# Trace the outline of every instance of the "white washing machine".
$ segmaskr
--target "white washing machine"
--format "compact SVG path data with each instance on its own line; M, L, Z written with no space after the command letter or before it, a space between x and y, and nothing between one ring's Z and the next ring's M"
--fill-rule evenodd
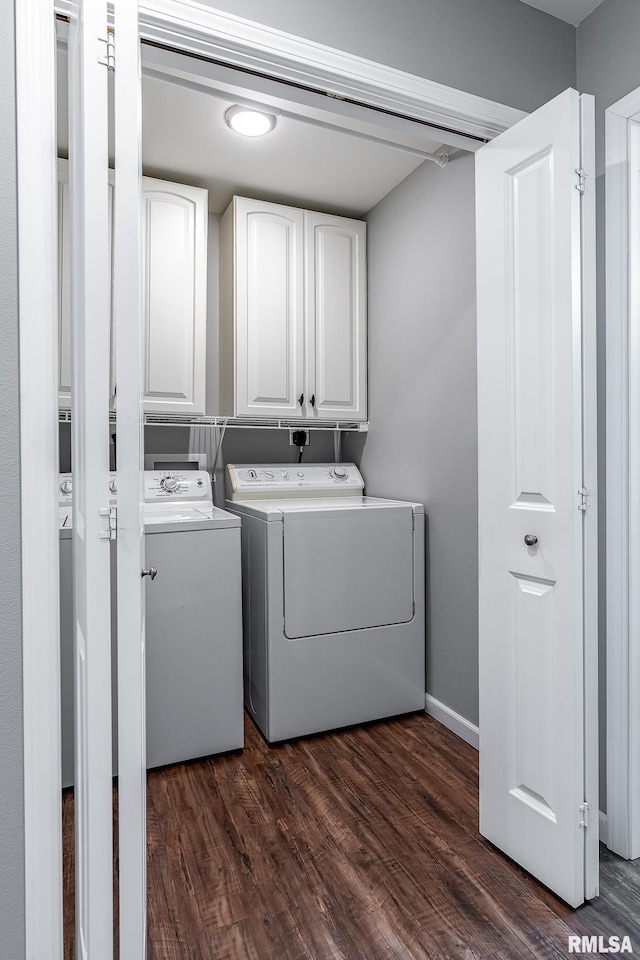
M421 504L365 497L363 480L355 464L270 465L228 465L227 508L242 518L243 607L245 662L245 704L268 741L273 742L418 710L425 710L425 634L424 509Z
M146 568L155 567L158 575L146 587L146 702L147 764L149 768L241 748L244 744L243 711L240 518L213 506L210 476L202 471L163 470L145 472L145 503L144 512ZM73 783L73 638L71 509L72 475L60 475L62 751L63 787ZM116 652L116 596L112 590L112 646L114 669ZM115 583L115 543L112 549L112 583ZM111 488L115 499L116 482ZM117 768L114 750L114 774Z
M147 766L154 767L240 748L244 746L240 524L238 517L213 506L210 475L203 471L145 471L145 568L155 567L158 575L146 587Z

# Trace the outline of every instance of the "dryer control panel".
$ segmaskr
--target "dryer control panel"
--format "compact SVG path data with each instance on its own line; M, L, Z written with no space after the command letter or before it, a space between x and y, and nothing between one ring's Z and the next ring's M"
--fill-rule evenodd
M227 495L229 500L290 499L302 497L330 497L363 496L364 482L359 470L354 463L288 464L259 464L227 465Z

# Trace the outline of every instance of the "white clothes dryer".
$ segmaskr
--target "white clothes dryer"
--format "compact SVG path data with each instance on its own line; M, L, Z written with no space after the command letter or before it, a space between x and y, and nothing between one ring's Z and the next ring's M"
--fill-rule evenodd
M243 607L245 663L245 705L270 743L417 710L425 708L425 638L424 509L421 504L366 497L361 475L354 464L228 465L228 509L242 518Z

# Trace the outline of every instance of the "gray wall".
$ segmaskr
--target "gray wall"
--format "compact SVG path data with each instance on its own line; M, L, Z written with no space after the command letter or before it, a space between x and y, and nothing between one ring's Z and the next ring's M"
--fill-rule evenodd
M423 77L525 110L530 111L566 88L575 85L575 28L515 0L347 0L205 0L211 6Z
M24 865L22 677L19 431L17 256L16 163L13 4L8 0L0 2L0 188L0 395L2 399L2 429L0 433L0 461L3 473L3 494L0 498L0 527L2 531L2 562L0 566L0 861L0 955L15 960L24 957L25 948Z
M606 602L605 523L605 368L606 343L605 320L605 191L604 181L605 151L604 123L606 109L640 86L640 4L635 0L606 0L577 28L577 85L580 92L594 94L596 99L596 144L597 264L598 381L599 401L599 511L600 565L599 624L600 650L600 776L601 810L606 811L606 670Z
M427 161L368 213L369 335L369 414L371 425L360 459L368 494L423 502L427 518L427 692L474 723L478 722L477 453L475 263L474 156L460 153L444 170ZM359 454L359 438L345 441L345 454Z

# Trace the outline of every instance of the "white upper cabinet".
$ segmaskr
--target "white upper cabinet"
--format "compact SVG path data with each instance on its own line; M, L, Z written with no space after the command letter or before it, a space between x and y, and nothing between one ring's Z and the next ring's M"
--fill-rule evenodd
M365 222L308 212L305 216L306 290L306 307L307 325L310 332L307 347L307 390L313 417L333 419L366 419L366 368L367 355L366 332L366 227Z
M207 239L207 190L144 177L142 181L143 290L144 360L144 410L159 413L190 415L204 415L205 409L206 359ZM58 161L59 198L59 407L70 408L71 363L70 344L70 236L68 166L67 161ZM112 393L117 393L117 378L112 364ZM110 183L110 213L113 205L113 187Z
M145 343L143 380L145 410L161 413L192 415L204 415L206 372L207 191L201 189L144 177L142 182L143 290L143 318Z
M221 331L221 412L234 416L366 420L366 274L365 223L271 203L236 197L221 221L220 327Z
M221 355L224 412L239 416L294 417L300 410L299 399L304 392L303 261L303 211L236 197L221 222L221 326L229 325L235 311L235 365L232 345L226 346ZM235 374L235 386L227 404L227 384L231 383L230 373Z

